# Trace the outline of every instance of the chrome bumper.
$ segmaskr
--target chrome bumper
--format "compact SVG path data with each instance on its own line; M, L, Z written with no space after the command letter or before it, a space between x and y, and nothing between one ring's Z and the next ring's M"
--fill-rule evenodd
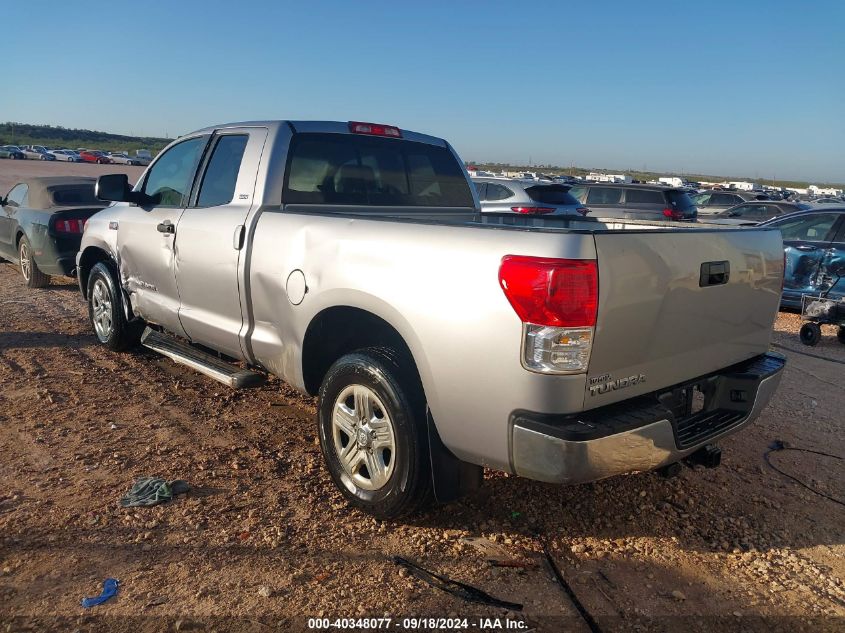
M586 425L578 419L575 433L567 430L573 428L572 418L568 418L569 427L548 422L532 423L532 415L521 412L511 417L511 467L517 475L549 483L572 484L593 481L621 474L651 470L680 460L704 445L711 443L738 431L754 420L766 406L778 387L786 360L780 354L767 354L723 373L702 379L717 382L735 381L749 396L746 406L730 405L740 418L728 427L703 436L691 443L678 442L678 422L670 410L661 406L656 394L653 403L639 404L640 410L614 416L610 421L600 419L601 413L592 416L597 428L612 429L619 419L625 419L623 425L630 427L632 418L637 426L589 439L574 439ZM717 400L735 392L723 389L717 390ZM704 405L716 409L723 403L715 401ZM762 368L758 374L753 373L758 368Z

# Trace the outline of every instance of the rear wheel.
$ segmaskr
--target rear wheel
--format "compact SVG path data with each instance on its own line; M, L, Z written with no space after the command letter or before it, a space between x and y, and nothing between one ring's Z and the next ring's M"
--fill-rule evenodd
M326 465L335 484L352 505L378 518L391 519L410 514L422 508L431 498L431 476L423 393L417 377L408 368L411 362L400 354L385 348L369 348L346 355L333 364L321 385L318 412L320 442Z
M800 329L799 334L800 340L804 345L813 346L817 345L821 338L821 327L816 323L805 323Z
M33 250L27 236L22 236L18 246L19 262L22 275L28 288L42 288L48 285L50 281L50 277L42 272L38 267L33 256Z
M143 327L143 322L128 322L125 315L122 294L119 289L111 268L101 261L94 266L89 276L87 290L89 318L100 343L115 351L123 351L138 345Z

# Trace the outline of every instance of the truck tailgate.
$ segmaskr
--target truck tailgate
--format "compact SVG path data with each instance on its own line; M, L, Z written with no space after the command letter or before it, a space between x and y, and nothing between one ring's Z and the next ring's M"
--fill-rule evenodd
M713 372L766 352L780 300L783 271L783 250L781 236L778 230L745 229L737 230L698 230L655 232L621 231L595 234L599 276L599 297L596 330L586 384L584 408L589 409L657 390Z

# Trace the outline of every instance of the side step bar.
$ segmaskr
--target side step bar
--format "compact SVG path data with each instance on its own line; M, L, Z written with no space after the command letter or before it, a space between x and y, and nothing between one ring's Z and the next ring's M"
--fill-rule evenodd
M263 374L237 367L171 336L158 332L147 327L143 332L141 340L142 345L169 358L178 363L185 365L230 387L237 389L256 386L266 382L266 378Z

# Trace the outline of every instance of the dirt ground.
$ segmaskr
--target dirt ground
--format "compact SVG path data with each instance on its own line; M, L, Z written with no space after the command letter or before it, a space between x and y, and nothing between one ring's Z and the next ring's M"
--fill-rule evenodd
M457 629L544 631L590 631L571 598L555 582L540 556L540 533L579 602L601 631L654 630L844 630L845 622L845 509L773 471L762 458L772 440L845 456L845 349L829 327L817 348L804 348L797 340L798 315L781 313L772 343L790 359L775 400L755 423L722 443L724 461L719 469L686 468L673 480L651 473L620 477L587 486L557 487L490 472L482 489L468 498L398 523L378 522L347 507L323 468L317 442L314 402L275 380L256 390L235 392L144 350L118 355L97 345L73 279L57 279L46 290L27 291L15 267L0 263L0 631L70 631L295 630L308 627L307 617L343 618L390 617L392 630L424 630L403 616L459 617ZM772 454L772 463L831 496L845 498L844 462L798 451ZM524 604L522 613L468 603L410 577L390 559L397 554L502 599ZM190 481L193 492L155 508L122 509L117 502L137 477L147 475ZM5 191L18 177L9 170L20 166L58 173L142 172L139 168L48 163L0 161L0 189ZM526 566L496 568L467 540L479 536ZM98 607L83 610L80 598L99 594L103 579L119 578L119 596ZM503 618L499 627L478 618Z

